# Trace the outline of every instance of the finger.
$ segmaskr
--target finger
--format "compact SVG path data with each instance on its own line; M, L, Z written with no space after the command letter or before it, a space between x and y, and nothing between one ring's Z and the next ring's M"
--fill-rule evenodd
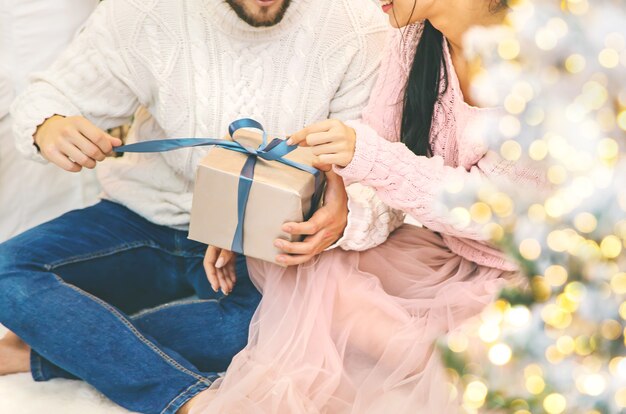
M83 135L97 146L98 146L104 154L111 152L114 146L120 146L123 142L119 139L111 136L101 129L97 127L85 118L80 117L75 119L76 126Z
M230 292L229 286L229 282L224 274L223 270L218 268L217 270L216 268L217 275L219 282L220 289L221 289L224 295L228 295Z
M316 133L309 134L306 138L307 146L312 146L310 147L319 146L331 143L335 143L342 137L339 137L335 134L331 132L320 132Z
M224 295L228 295L232 289L232 285L230 281L225 274L223 267L226 265L228 256L228 251L224 249L214 248L215 252L213 256L214 260L213 260L215 272L217 283L216 282L217 287L216 291L221 290Z
M113 147L118 147L123 145L123 141L119 138L111 136L112 135L107 134L107 138Z
M207 275L208 280L214 292L218 292L220 286L219 281L217 274L217 270L214 266L213 264L210 264L205 261L204 265L205 271Z
M218 280L217 270L214 266L210 265L205 265L205 269L207 276L209 282L214 292L218 292L220 287L219 278Z
M64 153L58 151L54 151L47 154L48 160L63 169L69 172L79 172L82 170L82 166L74 162L67 157Z
M343 167L345 167L349 162L345 154L341 153L334 154L322 154L318 156L319 162L323 164L328 164L337 165Z
M235 270L235 257L234 253L228 250L223 249L218 259L216 264L216 268L220 269L224 275L228 283L228 291L231 292L234 286L236 279Z
M233 285L233 287L237 280L236 273L236 254L230 251L227 251L227 263L224 268L225 270L226 276L232 281Z
M226 276L231 280L233 288L237 281L236 270L235 264L234 260L230 260L232 261L225 267Z
M297 223L291 222L283 225L282 229L286 232L293 235L313 235L317 233L324 227L328 224L328 218L326 213L324 207L318 209L308 222Z
M300 242L292 242L285 240L275 240L274 245L285 253L303 255L309 255L316 254L328 247L323 245L325 238L324 229L318 233Z
M218 277L217 270L214 265L218 255L220 251L212 246L208 246L203 263L209 282L212 288L216 292L218 291L220 286Z
M313 163L313 167L323 172L327 172L332 171L332 164L321 163L317 158Z
M102 161L106 158L106 154L101 151L97 146L88 139L78 132L76 132L69 137L70 142L75 146L80 149L81 152L91 158L97 161Z
M229 263L233 256L232 252L225 249L222 249L220 254L215 265L217 267L216 268L220 269L224 267L225 265Z
M308 146L306 140L308 135L318 133L327 132L333 127L338 125L338 121L332 119L319 122L311 125L301 130L290 136L287 142L290 145L295 145Z
M61 151L68 156L71 160L80 165L87 168L92 169L96 167L96 161L92 159L86 155L78 148L71 142L66 141L62 141L59 145Z
M288 137L287 142L288 145L294 145L307 146L306 139L306 138L308 134L306 127Z
M314 155L318 157L325 154L330 155L339 154L342 150L342 144L338 142L332 142L330 143L322 144L314 146L313 145L311 150Z
M278 263L285 266L291 266L300 265L305 263L312 259L315 255L300 255L294 256L284 255L280 255L276 257L277 264Z
M224 277L226 284L226 289L227 295L231 293L232 293L234 287L234 283L229 274L229 265L228 265L224 268L220 269Z

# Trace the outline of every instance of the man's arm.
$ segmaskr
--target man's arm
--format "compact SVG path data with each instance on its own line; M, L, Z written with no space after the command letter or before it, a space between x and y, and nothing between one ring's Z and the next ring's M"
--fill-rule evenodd
M137 94L133 89L131 79L114 34L114 22L111 5L117 0L110 0L100 5L88 21L85 27L68 48L48 70L34 76L30 85L15 101L11 108L17 147L24 154L40 161L46 159L69 171L78 171L83 167L93 168L113 146L122 144L118 140L106 134L103 130L126 123L139 105Z

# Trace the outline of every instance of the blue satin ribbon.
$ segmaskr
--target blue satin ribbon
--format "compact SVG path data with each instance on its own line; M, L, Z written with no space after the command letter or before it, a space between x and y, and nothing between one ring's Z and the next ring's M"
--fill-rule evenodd
M241 153L247 155L247 159L240 173L238 189L238 222L237 227L231 248L231 251L243 254L243 229L245 218L245 214L254 177L254 171L258 158L270 161L275 161L312 174L315 178L315 193L312 199L310 213L304 218L308 220L318 206L322 193L322 176L320 171L313 167L292 161L283 157L297 149L297 145L290 146L283 140L276 138L268 143L266 131L260 123L254 120L246 118L235 121L229 125L229 134L233 141L207 138L184 138L148 141L131 144L115 148L114 151L120 153L128 152L137 153L144 153L165 152L178 149L205 146L216 146ZM253 128L262 132L262 144L256 149L244 146L233 139L236 132L244 128Z

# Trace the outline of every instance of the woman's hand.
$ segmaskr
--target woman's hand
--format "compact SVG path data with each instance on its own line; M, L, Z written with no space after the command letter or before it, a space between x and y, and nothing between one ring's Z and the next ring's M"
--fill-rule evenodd
M208 246L203 264L209 281L214 291L217 292L220 288L225 295L229 295L232 291L236 283L235 260L235 255L230 251L212 246Z
M333 164L342 167L346 167L352 160L354 156L356 143L356 131L338 120L332 119L313 124L294 134L288 140L288 145L312 146L312 151L317 157L319 161L315 166L319 169L326 171L330 169Z

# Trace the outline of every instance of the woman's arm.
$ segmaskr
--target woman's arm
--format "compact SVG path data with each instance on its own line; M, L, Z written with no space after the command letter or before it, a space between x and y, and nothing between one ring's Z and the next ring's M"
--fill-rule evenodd
M430 158L416 155L402 143L387 141L368 125L358 121L348 123L355 130L357 138L353 160L344 168L336 168L337 173L350 182L359 182L375 189L380 199L391 207L406 212L431 230L454 236L486 241L487 237L482 226L474 223L470 225L455 218L450 212L450 208L445 204L444 197L446 190L450 186L468 188L479 188L489 182L530 186L542 189L547 181L537 169L504 160L492 152L487 152L479 162L468 171L462 167L455 168L444 165L443 157L437 156Z

